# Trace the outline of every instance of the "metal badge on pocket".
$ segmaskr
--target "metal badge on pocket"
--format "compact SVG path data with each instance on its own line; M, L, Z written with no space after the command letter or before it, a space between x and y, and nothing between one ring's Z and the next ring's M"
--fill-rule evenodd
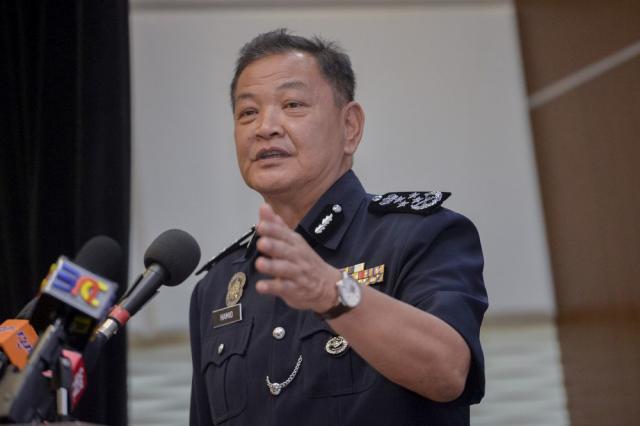
M326 352L332 355L337 356L344 354L349 347L349 342L343 337L338 335L333 337L328 340L325 346Z
M238 303L243 294L243 289L246 283L246 275L242 272L236 272L232 277L228 285L228 291L226 297L226 305L229 307Z

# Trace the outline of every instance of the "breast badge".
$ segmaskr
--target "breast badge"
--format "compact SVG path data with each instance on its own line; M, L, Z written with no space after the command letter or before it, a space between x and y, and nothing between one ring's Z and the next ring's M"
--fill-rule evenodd
M229 307L237 304L242 296L244 287L246 282L246 275L242 272L236 272L232 277L228 285L228 291L226 297L226 305Z
M334 336L328 340L325 346L326 352L331 355L338 356L344 354L349 347L348 341L341 336Z

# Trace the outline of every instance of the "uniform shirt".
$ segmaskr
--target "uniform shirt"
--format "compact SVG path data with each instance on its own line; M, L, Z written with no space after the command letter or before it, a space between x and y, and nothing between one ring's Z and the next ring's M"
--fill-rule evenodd
M483 259L477 231L469 219L442 207L436 207L426 215L408 213L406 203L387 203L366 193L355 174L350 170L328 190L304 218L296 229L326 262L340 269L364 263L362 276L378 271L372 287L438 317L448 323L464 338L471 352L471 366L464 392L457 400L446 403L434 402L389 381L370 366L351 347L339 355L331 355L326 348L327 341L336 335L325 321L312 312L291 309L278 297L261 295L255 291L255 282L266 277L255 270L254 262L259 254L255 248L256 236L247 245L227 250L194 289L190 309L190 325L193 372L190 424L198 425L469 425L469 405L480 401L484 393L484 361L479 339L480 324L487 306L487 298L482 276ZM229 281L239 271L247 276L240 301L242 320L214 328L211 312L225 307ZM266 383L266 375L273 382L284 382L292 373L300 356L302 360L299 371L277 397L270 393ZM284 337L276 339L273 332L276 327L284 328ZM392 352L399 349L389 346L385 350Z

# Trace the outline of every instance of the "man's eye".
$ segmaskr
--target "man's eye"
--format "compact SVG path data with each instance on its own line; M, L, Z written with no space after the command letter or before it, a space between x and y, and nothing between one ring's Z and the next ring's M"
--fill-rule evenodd
M285 108L291 109L296 108L302 107L303 106L302 103L294 101L290 101L285 103Z
M255 114L256 112L256 111L252 109L249 109L245 110L239 111L238 118L244 118L249 117Z

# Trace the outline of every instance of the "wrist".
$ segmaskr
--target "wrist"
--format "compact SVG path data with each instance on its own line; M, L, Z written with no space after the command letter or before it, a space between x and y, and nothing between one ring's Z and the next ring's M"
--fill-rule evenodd
M336 306L339 302L339 296L336 284L341 278L342 276L341 272L337 269L331 268L331 272L327 274L328 278L322 282L324 290L317 307L313 311L317 313L322 313L327 311Z
M335 286L337 295L337 299L335 305L326 311L317 313L324 319L327 320L334 319L355 308L360 302L362 298L362 289L359 283L350 275L346 272L342 272L342 276L340 280L336 282Z

